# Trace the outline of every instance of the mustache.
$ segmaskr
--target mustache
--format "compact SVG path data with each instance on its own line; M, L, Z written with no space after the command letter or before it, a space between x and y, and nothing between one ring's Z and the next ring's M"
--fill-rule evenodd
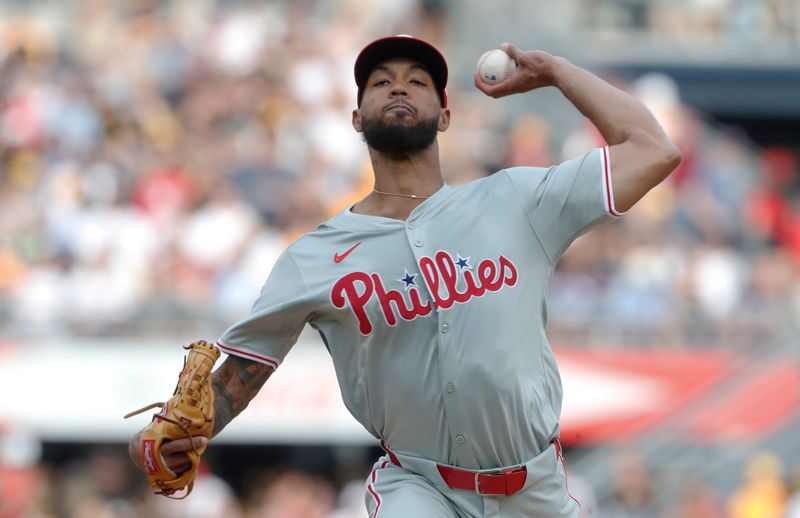
M394 101L383 107L383 111L385 112L397 107L402 107L407 109L416 115L417 111L413 106L406 102L402 101Z

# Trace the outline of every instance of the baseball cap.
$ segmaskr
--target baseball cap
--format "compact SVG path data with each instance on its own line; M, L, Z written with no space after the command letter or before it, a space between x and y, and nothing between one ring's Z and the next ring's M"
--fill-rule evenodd
M356 59L354 70L356 84L358 88L358 105L360 106L364 87L369 75L376 65L390 58L403 57L414 59L423 65L431 75L443 106L447 107L447 98L446 87L448 75L447 63L439 50L426 41L405 34L386 37L375 40L364 47Z

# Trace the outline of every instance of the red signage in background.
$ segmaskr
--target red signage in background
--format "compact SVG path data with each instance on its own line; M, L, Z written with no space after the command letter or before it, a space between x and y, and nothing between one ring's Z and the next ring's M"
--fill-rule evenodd
M588 445L607 442L625 441L646 432L705 394L724 379L734 363L732 355L720 350L706 351L666 351L619 349L592 350L571 348L555 350L565 390L561 424L561 440L566 444Z
M745 371L736 382L732 389L713 399L709 406L695 410L687 420L687 431L692 440L708 442L756 440L767 436L797 415L800 402L800 370L795 363L774 363L766 366L755 366Z
M680 438L692 442L749 441L763 439L797 416L800 409L800 366L795 362L777 361L736 354L723 350L658 351L562 349L556 351L565 390L561 424L562 443L588 445L629 440L665 425Z

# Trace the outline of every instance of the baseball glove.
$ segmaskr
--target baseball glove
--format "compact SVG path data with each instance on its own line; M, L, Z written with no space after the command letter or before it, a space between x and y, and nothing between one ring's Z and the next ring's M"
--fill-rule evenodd
M196 449L192 444L192 451L186 452L191 462L191 468L179 475L172 472L167 466L161 452L162 445L165 441L202 436L210 439L213 433L214 417L214 394L211 382L211 371L220 354L219 350L212 344L201 340L184 347L189 351L172 397L165 403L155 403L127 414L125 419L153 408L162 408L160 413L153 415L152 421L140 434L141 460L150 485L157 493L168 497L188 486L187 493L179 498L185 498L192 490L200 459L206 447Z

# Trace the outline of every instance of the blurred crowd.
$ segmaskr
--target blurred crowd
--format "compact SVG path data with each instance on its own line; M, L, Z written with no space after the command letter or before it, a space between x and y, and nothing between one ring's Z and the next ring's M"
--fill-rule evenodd
M408 0L403 2L347 1L330 10L318 2L116 2L92 0L75 3L66 14L45 2L36 13L10 10L0 21L0 323L11 336L143 334L218 332L247 312L277 256L289 242L370 190L371 174L364 144L349 123L355 101L351 66L360 47L375 36L415 26L415 34L440 43L447 55L446 2ZM757 346L787 334L800 314L800 291L796 274L800 258L800 210L796 206L798 158L785 148L757 149L740 136L712 128L682 102L673 81L654 74L628 84L616 82L649 104L685 156L680 169L621 220L578 240L560 264L550 287L550 332L555 342L693 344L732 342ZM454 81L449 89L455 124L440 138L447 182L457 185L510 165L550 165L603 143L590 125L556 136L550 123L533 113L515 113L487 103L472 87Z
M125 453L119 448L97 448L87 451L85 455L57 465L3 463L0 456L0 518L317 518L367 518L364 500L365 486L363 480L345 482L338 492L331 479L299 469L243 466L248 475L247 484L237 493L229 483L211 471L208 464L202 464L190 494L184 500L185 492L178 492L170 498L154 494L147 484L143 473L135 471Z
M800 518L800 472L791 473L792 466L787 466L773 453L766 451L756 451L742 461L740 471L734 474L733 486L727 491L722 491L709 485L691 473L677 474L650 465L641 457L630 451L625 450L618 452L614 460L611 473L613 491L610 498L596 507L595 513L585 513L585 517L607 518ZM665 501L663 485L666 481L680 477L680 490L675 497ZM590 502L592 497L591 492L588 496Z
M701 47L705 45L746 47L766 41L784 43L789 48L795 48L800 42L800 8L794 0L600 0L580 1L576 9L578 22L586 29L601 32L626 30L644 33L656 40L680 41Z

